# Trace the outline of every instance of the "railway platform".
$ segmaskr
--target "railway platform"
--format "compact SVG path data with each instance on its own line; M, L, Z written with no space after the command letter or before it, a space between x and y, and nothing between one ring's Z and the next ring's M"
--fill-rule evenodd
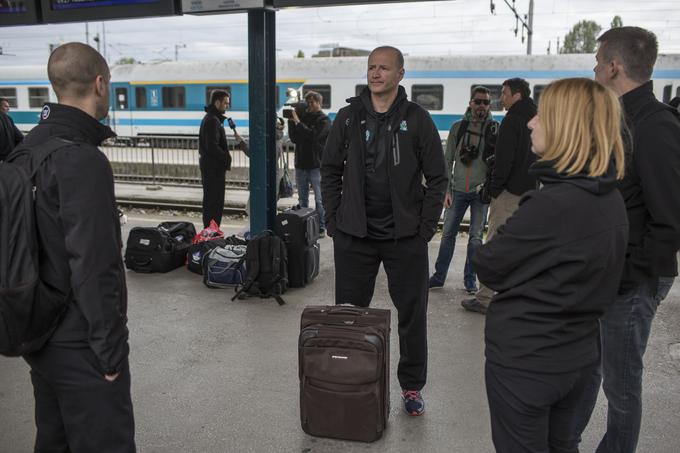
M305 288L288 290L283 307L271 299L229 300L234 291L209 289L202 284L201 277L181 268L166 274L139 274L127 271L129 301L130 357L138 452L143 453L267 453L271 452L298 453L362 452L485 453L493 451L484 382L484 316L462 310L459 302L468 295L463 291L462 276L467 241L459 240L446 286L430 292L428 313L429 356L428 383L424 390L426 413L421 417L410 417L403 412L396 375L398 355L396 316L388 295L386 278L382 270L378 277L372 306L393 309L391 364L391 409L388 428L381 440L368 444L309 437L300 430L297 355L297 340L301 312L307 304L333 304L334 275L332 238L321 239L321 264L319 277ZM680 287L677 283L658 311L645 360L644 412L639 452L674 453L680 450L677 428L680 422ZM21 359L0 358L0 452L17 453L32 451L34 435L33 398L27 365ZM605 428L606 402L601 394L591 422L584 434L581 452L593 451ZM142 215L134 210L122 230L125 239L133 226L153 226L164 220L198 220L187 216ZM245 220L230 217L221 224L227 235L244 230ZM429 247L431 268L434 264L440 235L435 236Z

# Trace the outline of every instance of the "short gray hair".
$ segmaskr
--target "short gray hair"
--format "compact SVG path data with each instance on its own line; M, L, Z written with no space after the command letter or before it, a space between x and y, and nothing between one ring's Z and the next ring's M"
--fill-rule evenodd
M319 93L315 91L307 91L304 96L305 101L306 101L311 98L315 100L317 103L321 104L323 100L323 96Z
M651 79L653 69L658 53L658 42L655 34L643 28L630 26L609 29L596 40L602 45L602 56L606 62L610 62L614 59L619 58L627 76L632 80L639 83L644 83Z

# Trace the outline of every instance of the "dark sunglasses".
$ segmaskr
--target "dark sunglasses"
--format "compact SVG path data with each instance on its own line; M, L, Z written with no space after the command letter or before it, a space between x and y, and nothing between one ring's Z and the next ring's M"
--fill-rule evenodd
M484 99L473 99L472 102L477 105L482 105L480 104L488 105L490 104L490 100Z

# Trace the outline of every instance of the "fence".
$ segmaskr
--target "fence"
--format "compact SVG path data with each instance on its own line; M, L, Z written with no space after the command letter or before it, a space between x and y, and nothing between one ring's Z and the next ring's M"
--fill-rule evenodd
M116 181L139 182L157 184L166 184L201 185L201 178L199 166L198 138L183 136L142 136L138 137L119 137L106 141L100 148L108 158L112 166ZM237 142L229 140L228 145L232 158L231 170L227 174L227 186L233 188L246 188L249 181L249 158L241 151L235 148ZM294 160L293 145L288 141L284 141L284 148L291 166Z

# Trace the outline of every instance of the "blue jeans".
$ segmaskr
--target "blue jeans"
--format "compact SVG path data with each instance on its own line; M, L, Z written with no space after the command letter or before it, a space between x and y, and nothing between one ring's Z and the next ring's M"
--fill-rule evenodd
M454 253L456 237L465 213L470 207L470 224L466 263L464 269L464 283L466 288L476 287L476 274L472 265L471 258L473 254L482 243L482 235L489 205L481 202L478 193L474 192L467 193L455 191L452 205L446 210L442 235L434 273L431 280L438 283L443 284L446 278L451 261Z
M607 430L596 451L598 453L612 452L621 453L633 453L636 449L639 435L642 409L641 393L642 389L643 359L651 329L651 325L659 304L667 295L673 283L673 278L661 278L657 285L643 284L619 296L600 320L602 348L602 386L608 401Z
M323 207L320 183L321 177L319 168L314 169L295 169L295 173L299 204L302 207L309 207L309 187L311 184L315 197L315 208L320 217L320 228L325 230L325 223L324 218L325 212Z

